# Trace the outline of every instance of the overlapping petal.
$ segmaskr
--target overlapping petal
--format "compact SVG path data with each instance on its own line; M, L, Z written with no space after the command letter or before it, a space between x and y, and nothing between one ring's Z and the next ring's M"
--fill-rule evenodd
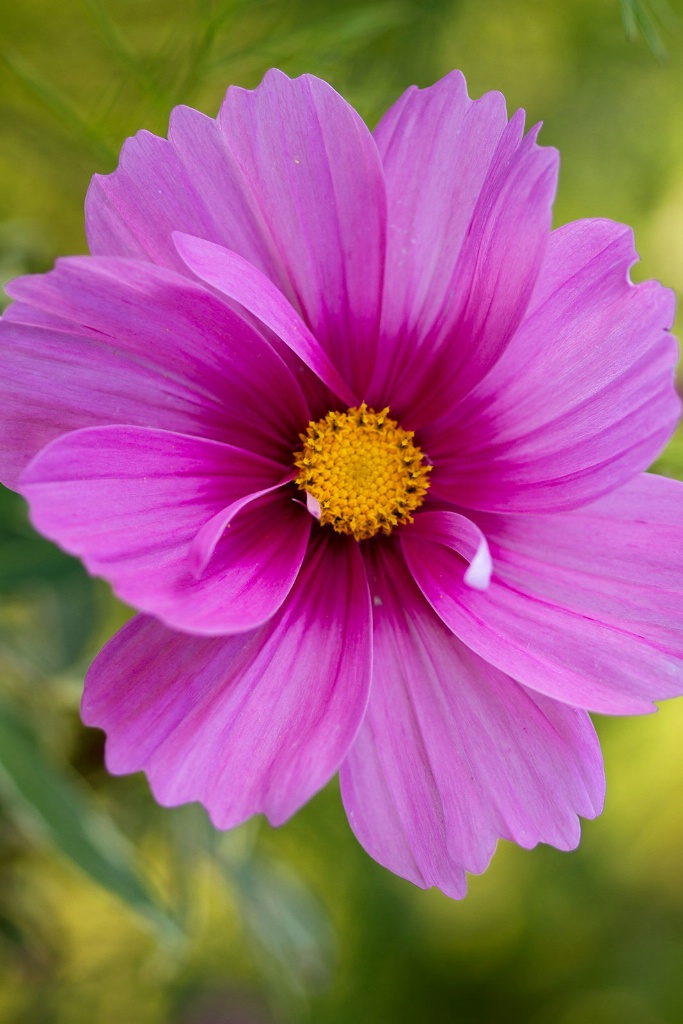
M678 346L669 333L675 308L673 294L653 281L632 285L627 270L637 260L630 229L610 221L582 221L554 231L528 315L498 363L465 401L424 430L423 444L434 461L433 492L462 506L494 511L548 512L567 509L592 501L647 468L669 438L681 410L672 379Z
M524 116L520 110L508 124L503 96L492 92L475 101L469 100L463 75L456 71L426 90L410 89L385 115L375 132L387 182L389 213L388 243L381 340L369 403L386 402L409 428L422 427L466 395L500 356L525 313L546 248L558 167L557 151L536 145L536 129L523 139Z
M462 578L467 585L479 590L485 590L489 585L492 569L492 560L486 539L480 527L465 516L454 512L453 511L426 511L418 514L410 528L401 532L401 540L404 550L407 546L419 556L421 541L427 540L433 544L440 544L463 559L463 571Z
M349 388L316 339L294 308L266 276L237 254L214 243L190 236L177 233L172 238L186 266L200 279L240 305L287 346L335 394L349 405L355 405L359 400Z
M679 529L683 518L683 484L647 474L591 505L568 513L543 516L480 515L477 520L491 548L494 571L488 591L479 594L462 584L459 556L427 542L404 545L407 562L422 591L450 629L483 658L528 686L559 701L600 712L619 714L651 712L652 701L680 695L683 690L683 626L679 617L683 594L683 560Z
M32 521L40 531L83 560L90 572L107 578L120 598L180 630L212 635L250 629L266 621L279 608L293 584L303 561L312 521L290 495L276 489L283 476L282 466L249 452L210 440L144 428L112 426L75 431L51 443L31 464L21 478L21 491L29 503ZM270 490L245 507L213 543L213 549L199 576L191 546L203 526L225 507L256 490Z
M181 107L172 121L168 142L142 132L125 145L119 169L107 177L96 176L87 201L88 239L94 255L134 255L176 268L180 266L170 235L176 230L213 241L237 252L270 277L297 308L351 389L361 393L372 373L380 312L385 248L386 200L381 164L372 137L358 114L326 83L309 75L291 81L279 71L270 71L256 91L230 88L215 123Z
M15 300L0 322L3 363L0 391L3 414L0 435L0 467L3 481L13 487L23 467L45 444L69 430L113 423L148 426L213 438L278 459L290 458L293 442L310 415L296 378L265 340L231 308L199 285L173 272L134 260L74 258L61 260L51 273L15 280L8 290Z
M280 611L261 629L237 636L211 639L181 635L144 616L133 620L103 649L88 673L82 711L84 722L107 731L106 762L112 773L145 770L156 798L166 806L199 799L218 828L230 828L256 813L265 813L273 824L281 824L320 788L335 771L357 732L366 707L371 665L370 607L367 583L359 548L318 534L295 585Z
M216 120L186 106L177 106L171 113L167 140L143 130L124 142L117 169L109 175L94 174L86 199L86 233L91 253L96 256L117 256L139 259L186 272L171 240L172 231L182 231L233 247L266 273L284 290L292 292L270 233L251 195L251 187Z
M602 810L604 779L598 742L587 714L528 691L478 657L457 640L430 609L415 586L395 546L385 545L368 556L369 579L374 606L374 670L371 696L363 726L341 770L342 795L352 828L365 848L377 861L421 887L437 886L450 896L463 897L466 887L465 870L477 873L485 870L499 837L510 839L527 848L544 841L567 850L579 843L578 814L592 818Z

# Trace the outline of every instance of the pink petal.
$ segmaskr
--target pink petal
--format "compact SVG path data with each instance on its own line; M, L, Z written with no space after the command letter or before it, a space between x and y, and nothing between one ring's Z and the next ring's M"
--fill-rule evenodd
M76 258L60 260L54 272L14 280L8 290L16 300L0 321L3 372L0 381L3 421L0 439L0 463L5 483L13 487L26 463L52 439L71 430L110 423L128 423L211 437L288 462L299 435L310 416L296 379L266 341L232 309L202 287L177 274L136 261Z
M218 512L202 526L193 539L188 552L188 566L193 575L197 577L203 573L213 557L214 553L219 542L238 514L249 505L279 489L296 478L297 472L295 468L275 484L271 486L239 498Z
M418 514L409 528L401 532L400 536L403 547L407 545L418 554L424 541L443 545L463 558L468 565L463 574L463 580L469 586L479 590L485 590L489 585L492 569L492 562L486 538L479 527L465 516L447 511L427 511Z
M126 140L122 149L118 168L109 175L94 175L86 199L86 229L89 246L93 255L132 257L185 272L171 240L171 232L178 230L233 246L279 284L287 286L284 269L273 250L269 232L250 199L250 185L217 122L190 107L178 106L171 113L168 141L143 130Z
M489 542L495 572L486 593L477 593L462 585L460 560L442 547L404 545L406 559L418 585L445 623L476 653L527 686L554 699L599 712L621 714L653 711L651 701L683 694L683 630L680 617L683 565L680 531L683 520L683 484L646 474L592 505L567 513L534 516L478 515L477 520Z
M102 651L88 673L82 711L84 722L107 731L107 767L116 774L145 770L157 801L168 807L196 799L206 807L216 827L228 828L261 811L276 825L287 819L331 777L353 740L365 710L369 685L371 653L369 595L358 546L318 532L296 583L280 611L267 624L250 634L212 639L183 636L144 616L133 620Z
M329 85L309 75L291 81L279 71L270 71L256 91L230 88L216 122L181 107L172 116L168 142L143 132L126 143L117 172L93 180L87 203L88 236L93 254L133 255L178 268L178 259L169 238L174 230L209 239L237 252L267 275L302 312L304 319L352 390L361 392L372 372L379 319L384 261L386 205L382 167L371 135L359 116Z
M32 522L41 532L83 560L88 570L109 580L118 596L138 609L153 614L173 628L209 635L249 630L269 619L283 602L300 569L310 532L311 518L282 491L255 499L224 531L199 579L190 558L192 542L204 524L224 507L251 492L270 490L282 479L282 467L255 455L223 444L194 437L141 428L113 426L76 431L50 444L32 463L21 478L21 492L29 503Z
M386 175L389 207L389 230L381 341L370 401L388 402L393 412L413 428L427 424L468 393L497 360L520 323L530 299L547 242L558 167L557 151L536 146L536 129L523 139L523 112L518 112L508 124L503 96L493 92L471 102L462 75L456 71L426 90L410 89L385 115L375 133Z
M432 493L462 506L489 510L545 512L568 509L594 500L648 467L673 431L681 407L672 378L678 349L668 332L674 315L673 294L653 281L632 285L627 271L637 258L629 228L607 221L582 221L554 231L528 316L501 359L466 401L424 431L421 442L436 465L432 478Z
M266 276L237 254L213 243L174 232L173 238L179 253L188 268L199 278L242 306L275 334L336 394L349 405L358 404L358 400L344 382L315 338L292 306Z
M386 213L385 184L377 149L363 120L327 83L308 75L291 81L279 71L269 71L258 91L230 89L217 119L252 186L254 201L270 229L305 319L329 357L354 392L363 392L372 371L379 323L385 251Z
M341 771L342 795L352 828L365 849L384 866L424 888L436 886L457 899L466 893L466 870L477 874L486 868L499 836L529 848L543 841L567 850L576 846L579 838L578 814L592 818L600 812L604 793L604 779L598 742L587 714L527 691L462 645L444 626L418 593L395 547L386 546L372 557L368 570L374 601L374 665L371 697L364 723Z

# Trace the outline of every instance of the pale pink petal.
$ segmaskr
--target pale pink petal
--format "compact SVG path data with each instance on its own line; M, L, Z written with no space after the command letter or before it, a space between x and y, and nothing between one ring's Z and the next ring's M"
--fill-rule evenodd
M496 511L542 512L569 509L596 499L648 467L671 434L681 409L673 378L678 346L668 332L675 312L673 294L653 281L632 285L627 270L637 259L630 229L608 221L582 221L554 231L527 318L496 366L464 402L425 430L420 440L435 464L431 492L461 506Z
M479 526L464 516L450 511L426 511L418 514L411 525L400 533L402 544L414 545L422 539L443 545L463 557L463 579L467 585L479 590L485 590L489 585L492 569L492 560L486 539Z
M15 280L7 289L16 300L0 321L3 369L0 379L0 400L3 410L0 450L2 480L13 487L27 462L52 439L74 429L112 423L124 423L160 428L214 438L288 462L310 414L294 375L254 328L216 296L180 275L134 260L73 258L61 260L53 272Z
M173 238L179 253L189 269L199 278L242 306L278 337L339 397L349 405L357 404L358 400L332 364L325 352L293 307L265 275L237 254L213 243L189 236L175 233Z
M270 490L282 479L282 467L253 454L218 442L145 428L111 426L81 430L58 439L39 454L20 479L20 490L29 503L32 522L41 532L83 560L90 573L107 578L121 599L179 629L210 635L253 629L271 617L286 597L301 567L310 531L311 517L283 491L258 497L236 517L217 542L203 573L198 577L190 557L192 542L202 526L223 508L251 492Z
M318 533L297 581L280 611L265 625L252 633L213 639L185 636L170 631L154 620L138 616L103 649L88 673L82 711L84 722L107 731L106 763L114 774L145 770L156 799L165 806L200 800L218 828L230 828L256 813L265 813L273 824L281 824L329 780L351 744L364 714L370 679L371 649L369 595L358 545Z
M536 129L523 139L524 113L520 111L507 123L504 98L492 92L475 101L469 100L463 75L456 71L426 90L411 89L388 111L375 132L386 176L389 208L389 229L381 340L369 402L389 402L393 412L415 429L429 422L467 394L499 357L521 321L530 298L547 243L558 165L557 151L536 145Z
M378 329L384 264L386 205L382 168L372 136L358 115L329 85L307 74L292 81L279 71L270 71L256 91L230 88L215 123L182 107L173 113L168 142L143 132L125 145L119 169L110 176L95 178L88 197L88 236L93 254L134 255L178 268L178 259L169 238L174 229L213 241L239 253L266 274L301 311L304 319L352 390L361 391L372 373Z
M602 808L604 780L598 742L587 714L528 691L463 646L429 608L411 579L395 546L374 550L368 573L374 607L374 664L371 696L363 726L341 770L342 795L352 828L367 851L382 864L421 887L437 886L450 896L463 897L466 887L465 871L479 873L486 868L498 838L510 839L527 848L544 841L565 850L576 846L580 837L577 816L594 817Z
M683 604L683 548L680 537L683 520L683 484L646 474L592 505L571 512L540 516L477 515L477 521L489 541L494 571L488 591L479 594L461 584L461 560L444 547L424 542L403 545L407 562L420 588L448 627L482 657L527 686L560 701L599 712L621 714L653 711L652 701L683 694L683 626L679 612Z

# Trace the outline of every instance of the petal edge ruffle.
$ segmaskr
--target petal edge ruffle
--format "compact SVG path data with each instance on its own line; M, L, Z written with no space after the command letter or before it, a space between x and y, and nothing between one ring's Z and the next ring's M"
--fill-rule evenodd
M553 232L527 317L499 361L465 401L425 430L421 441L435 463L431 493L449 502L483 511L545 513L576 508L607 494L647 468L668 440L680 414L681 403L673 383L678 344L669 333L674 313L674 294L654 281L633 285L627 272L637 259L631 231L621 224L596 220L571 223Z
M82 707L83 721L107 732L106 764L114 774L144 770L157 800L166 807L200 800L218 829L231 828L256 813L265 813L273 825L280 825L329 780L352 742L365 711L370 679L370 611L364 567L357 547L318 536L312 544L299 578L281 610L266 625L251 633L211 639L181 635L142 615L133 620L110 641L89 669ZM336 587L327 586L328 572L335 573Z
M371 696L364 724L341 769L342 795L353 831L367 851L384 866L422 887L436 886L457 899L466 893L466 870L477 874L485 869L501 836L528 848L545 841L565 850L578 845L578 815L593 817L601 811L604 794L604 776L598 741L586 712L564 706L528 691L469 651L447 630L417 591L398 552L387 545L370 563L369 578L375 601L375 666Z

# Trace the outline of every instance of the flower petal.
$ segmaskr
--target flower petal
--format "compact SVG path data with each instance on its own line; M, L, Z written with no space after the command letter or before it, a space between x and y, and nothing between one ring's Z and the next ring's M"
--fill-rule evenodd
M4 411L0 447L2 479L11 487L28 461L52 439L71 430L110 423L127 423L207 436L289 462L298 434L311 416L296 379L264 339L232 309L201 286L177 274L137 261L80 257L61 260L51 273L18 279L7 288L16 301L0 320L3 372L0 378L0 397Z
M400 535L403 546L407 545L417 552L420 548L420 539L443 545L460 555L468 564L463 576L464 582L469 586L479 590L485 590L489 585L492 569L492 560L486 539L480 528L465 516L449 511L426 511L418 514L408 530L401 531Z
M168 807L196 799L206 807L216 827L228 828L261 811L276 825L287 819L331 777L352 742L364 713L369 686L371 655L369 595L358 546L318 532L294 588L278 613L267 624L250 634L212 639L185 636L170 631L152 619L138 616L103 649L88 673L82 711L84 722L107 731L106 759L109 770L117 774L145 770L157 801Z
M171 112L168 141L143 130L124 142L117 170L107 175L94 174L86 199L86 230L90 251L97 256L118 256L139 259L186 272L171 240L171 232L178 230L232 246L286 290L288 284L284 270L273 247L269 231L251 200L251 187L216 120L186 106L178 106Z
M500 836L529 848L542 841L566 850L578 845L579 834L578 814L592 818L602 810L604 779L598 742L587 714L529 692L469 650L449 632L419 594L395 548L386 546L372 560L369 578L374 599L374 665L371 697L363 726L341 770L342 795L352 828L367 851L383 865L422 887L436 886L457 899L466 893L465 870L478 873L485 869Z
M173 628L209 635L249 630L269 619L286 597L300 569L310 532L311 518L282 492L261 496L243 510L219 540L203 574L197 579L190 558L191 544L201 527L224 507L247 494L275 486L282 478L282 467L243 450L194 437L141 428L112 426L80 430L58 439L41 452L22 476L20 490L29 503L32 522L40 531L83 560L90 573L108 578L118 596L138 609L153 614Z
M680 617L683 570L680 524L683 520L683 484L646 474L592 505L571 512L541 516L478 515L477 520L489 542L495 570L487 593L476 593L461 584L461 561L442 547L404 545L405 556L416 582L445 623L476 653L531 688L557 700L599 712L621 714L653 711L651 701L683 694L683 628Z
M188 268L199 278L242 306L278 337L339 397L349 405L358 404L357 400L294 308L265 275L236 253L210 242L175 232L173 238L179 253Z
M95 178L87 200L88 236L93 254L135 255L178 268L178 259L169 239L174 229L217 242L243 256L269 277L301 311L306 322L352 390L361 392L372 373L378 329L384 263L386 204L381 164L372 137L359 116L328 84L307 74L292 81L279 71L269 71L256 91L230 88L215 123L181 107L173 113L168 143L144 132L126 143L119 168L111 176Z
M214 554L218 544L238 514L249 505L279 489L296 478L297 472L294 468L275 484L261 490L246 495L237 499L218 512L201 527L193 539L188 552L189 569L195 577L200 576L206 569Z
M530 299L547 242L558 167L557 151L536 145L537 128L522 139L524 118L521 110L507 123L504 98L492 92L475 101L468 99L464 77L456 71L426 90L409 89L387 113L375 131L387 181L389 228L381 339L370 401L390 404L392 412L414 429L427 424L467 394L496 361L520 323Z
M546 512L563 510L593 501L645 469L659 453L674 428L681 408L672 377L677 356L676 341L668 334L674 311L673 294L653 281L632 285L627 271L637 258L629 228L607 221L581 221L555 230L527 318L496 366L460 406L425 430L421 442L436 465L432 478L432 493L461 506L488 510Z

